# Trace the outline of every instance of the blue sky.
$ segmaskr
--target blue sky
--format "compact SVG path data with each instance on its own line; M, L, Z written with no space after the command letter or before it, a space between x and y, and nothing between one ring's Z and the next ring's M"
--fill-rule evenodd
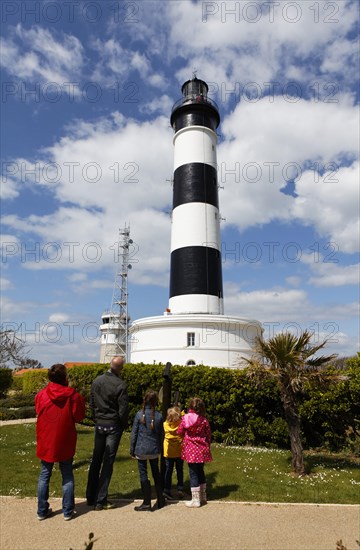
M129 278L129 312L132 319L161 314L168 305L173 159L172 130L169 124L171 106L181 96L180 85L195 73L209 84L210 97L218 103L222 120L219 129L218 161L225 314L258 319L264 324L266 337L282 330L312 330L315 340L329 339L327 350L346 357L359 351L359 134L358 39L359 5L357 1L197 2L186 1L84 2L1 2L2 107L2 264L2 324L24 338L32 356L47 366L60 361L97 361L99 357L99 324L102 312L111 306L115 272L114 249L120 228L130 224L133 266Z

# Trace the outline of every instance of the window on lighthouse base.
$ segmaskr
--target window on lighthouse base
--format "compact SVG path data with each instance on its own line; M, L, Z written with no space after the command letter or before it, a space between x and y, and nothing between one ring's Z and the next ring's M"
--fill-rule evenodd
M189 360L186 362L186 366L195 366L196 364L194 360Z
M187 335L187 345L188 347L192 347L195 346L195 333L193 332L188 332Z

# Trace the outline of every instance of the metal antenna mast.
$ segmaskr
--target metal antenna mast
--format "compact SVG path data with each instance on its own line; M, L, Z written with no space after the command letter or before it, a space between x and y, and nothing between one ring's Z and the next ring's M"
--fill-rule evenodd
M133 267L129 262L129 246L134 242L130 238L130 226L125 226L123 230L119 229L119 235L117 257L117 262L120 266L116 273L114 283L112 301L110 312L103 314L103 336L105 347L103 354L103 362L107 363L111 361L112 357L122 355L127 362L128 344L128 326L129 322L128 309L128 271Z

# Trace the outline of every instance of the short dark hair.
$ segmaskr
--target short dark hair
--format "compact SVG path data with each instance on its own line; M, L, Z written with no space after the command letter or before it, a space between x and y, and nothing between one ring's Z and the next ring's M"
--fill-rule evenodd
M67 370L64 364L54 364L49 368L48 373L48 377L51 383L52 382L57 383L63 385L67 385Z

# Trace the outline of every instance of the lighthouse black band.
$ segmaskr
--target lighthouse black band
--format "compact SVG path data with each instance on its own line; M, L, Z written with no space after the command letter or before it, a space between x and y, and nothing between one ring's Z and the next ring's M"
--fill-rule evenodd
M197 202L206 203L218 208L218 198L217 175L216 169L208 164L198 163L191 163L180 166L176 169L174 173L173 200L173 209L182 204L193 202Z
M203 126L215 131L219 123L219 114L213 107L206 104L197 104L193 102L186 105L182 105L173 110L170 121L175 133L184 127L193 126Z
M170 298L181 295L194 294L200 294L216 296L220 298L223 296L222 285L221 255L219 251L213 248L204 246L191 246L181 248L174 250L171 255Z

